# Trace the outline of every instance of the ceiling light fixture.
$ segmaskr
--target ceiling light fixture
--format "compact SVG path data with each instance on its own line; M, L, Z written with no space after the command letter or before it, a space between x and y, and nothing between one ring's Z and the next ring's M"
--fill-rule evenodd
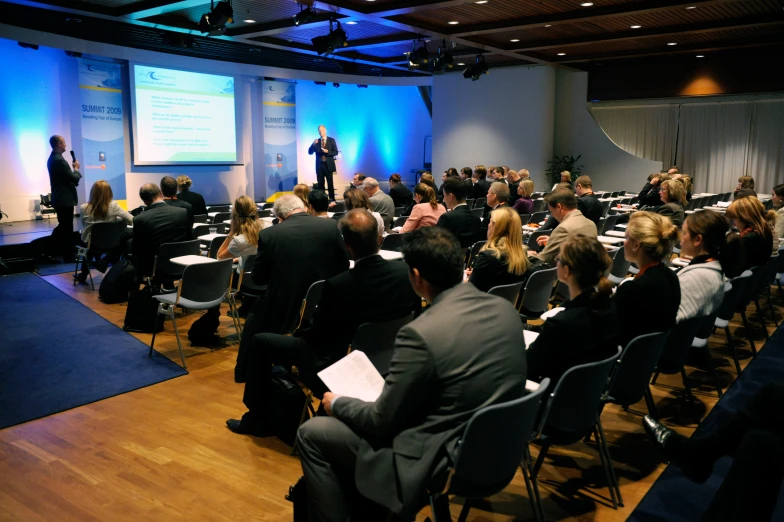
M451 52L446 47L446 43L444 42L444 47L446 50L442 55L441 51L442 47L439 47L438 54L436 58L432 60L432 72L435 74L441 74L453 68L453 62L454 58Z
M488 0L479 0L474 2L477 4L484 4L488 3Z
M675 46L678 44L675 42L670 42L666 44L669 46Z
M688 10L696 9L696 6L690 6L685 8Z
M551 26L551 24L548 24L544 26L546 28L550 28Z
M696 55L696 58L704 58L704 55Z
M582 2L580 5L583 7L588 7L593 6L593 2Z
M256 20L250 19L244 19L243 22L251 24L252 23L256 23Z
M642 27L641 25L631 25L630 28L633 29L638 29Z
M521 40L517 39L511 39L510 42L518 42Z
M348 25L355 25L359 22L355 21L349 21L345 23Z
M476 59L476 63L468 67L463 71L463 75L465 79L471 78L473 82L480 79L483 74L487 74L489 68L485 61L484 57L481 55L477 55Z
M417 42L416 40L412 42L412 51L408 54L409 58L410 66L419 66L428 63L429 59L429 51L426 42L420 40L421 46L417 47Z
M339 21L332 19L330 21L330 30L329 34L312 38L312 43L316 51L320 55L331 54L335 49L347 46L348 36L347 32L341 28L341 25ZM333 23L338 26L333 30Z
M562 52L561 53L557 53L557 56L564 56L567 54Z
M460 66L465 66L465 63L461 62L459 62L455 65Z
M449 21L448 24L451 25L456 25L460 23L457 21Z
M199 30L203 33L208 33L211 35L216 35L223 34L226 30L226 24L230 24L234 22L233 15L233 9L230 0L222 0L216 4L211 0L211 9L209 13L202 15L198 25Z
M293 21L295 26L298 26L302 24L306 24L310 22L315 18L317 14L315 10L311 7L306 7L305 5L301 5L301 9L300 12L293 16Z

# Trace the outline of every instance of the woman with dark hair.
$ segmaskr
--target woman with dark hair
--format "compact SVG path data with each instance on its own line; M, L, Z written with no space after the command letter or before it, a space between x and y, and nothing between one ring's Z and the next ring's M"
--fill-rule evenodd
M351 188L344 192L343 196L344 200L345 211L347 212L353 209L364 209L371 213L377 221L379 238L383 237L384 229L385 229L383 219L380 213L373 211L372 206L366 193L360 188Z
M191 191L192 181L187 175L179 175L176 179L179 191L177 195L177 199L191 204L193 211L193 215L206 215L207 213L206 203L202 195Z
M392 199L395 207L407 207L413 200L412 192L402 182L401 176L394 172L389 178L389 195Z
M748 269L766 264L774 251L773 229L775 225L776 213L772 211L765 211L763 204L754 195L735 199L727 209L726 216L733 221L735 226L738 230L743 247L745 262L743 268Z
M445 208L437 202L436 195L432 188L420 182L414 189L414 196L415 204L409 217L406 221L400 233L410 232L422 227L436 225L440 216L446 212Z
M758 196L755 190L755 182L752 176L741 176L738 180L738 184L734 192L734 199L737 199L750 196Z
M677 323L696 317L707 316L719 309L723 299L725 288L725 276L732 278L740 274L742 270L742 247L737 236L728 233L730 228L727 220L720 214L708 210L691 214L685 221L682 227L681 244L681 254L692 258L690 264L677 273L681 291L681 300L676 319Z
M569 288L570 300L565 303L563 311L545 321L540 334L526 351L528 374L532 380L540 381L547 376L551 379L551 389L555 387L562 375L574 366L604 359L617 352L619 320L612 298L612 283L604 277L612 262L609 256L597 239L578 234L567 239L561 246L556 262L558 280L566 284Z
M518 214L512 209L507 206L503 206L491 211L487 232L487 242L480 250L473 263L473 267L467 271L469 275L469 281L480 290L486 292L495 286L512 284L525 280L529 262L526 250L522 243L521 222Z
M779 184L774 187L772 191L772 199L776 214L775 237L780 238L784 237L784 184Z

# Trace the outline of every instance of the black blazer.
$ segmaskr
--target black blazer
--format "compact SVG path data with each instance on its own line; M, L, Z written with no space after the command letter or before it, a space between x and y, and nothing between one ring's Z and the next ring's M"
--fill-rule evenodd
M364 323L386 321L407 315L421 308L421 300L414 292L409 280L407 264L399 260L388 261L376 255L359 261L353 269L344 271L326 280L319 305L313 317L312 326L302 331L300 336L306 340L316 360L316 373L346 355L347 349L360 325Z
M654 186L648 182L638 194L638 206L653 206L657 207L663 204L660 197L660 186Z
M594 298L595 293L582 293L572 301L567 301L562 312L544 322L540 335L526 350L529 379L540 381L547 376L551 379L550 389L554 389L558 381L566 371L575 366L604 359L617 352L619 324L619 317L612 299L606 298Z
M162 201L150 205L144 212L133 218L133 240L132 247L133 259L138 275L145 276L152 275L154 259L158 252L160 245L167 243L185 241L189 236L187 226L188 216L186 210L168 205Z
M681 227L685 219L685 212L683 207L680 203L674 202L670 202L655 209L655 213L669 217L676 226Z
M772 254L773 239L771 234L765 235L761 235L755 232L750 232L740 238L744 254L744 261L743 266L745 271L753 267L767 264Z
M468 248L476 242L483 239L481 236L481 219L473 214L467 205L461 205L456 207L452 210L442 214L437 223L437 225L447 229L453 233L459 241L462 248Z
M288 333L296 326L302 301L313 282L330 278L348 269L349 263L343 241L335 220L320 218L303 213L296 213L277 225L261 230L259 237L258 254L251 273L255 285L268 285L264 296L252 309L247 320L243 337L260 333Z
M311 155L315 153L316 157L316 171L318 171L320 163L322 163L322 157L324 157L327 168L330 173L336 172L336 167L334 158L339 152L334 138L328 137L326 139L326 148L329 152L322 152L321 141L320 139L318 144L311 143L308 152Z
M167 204L174 207L181 208L185 209L187 213L187 238L188 240L192 239L192 233L193 229L194 217L193 207L188 203L184 201L176 200L164 200Z
M177 200L189 203L192 207L193 215L204 215L208 214L205 201L202 195L188 190L183 191L178 193Z
M473 263L473 269L469 281L481 291L486 292L496 286L512 284L525 280L527 276L526 272L521 275L512 274L508 270L508 262L504 255L500 260L491 251L482 251L476 257Z
M510 207L509 203L499 203L497 206L492 208L486 205L483 210L482 225L482 233L486 236L490 220L492 211L498 208L505 207Z
M492 183L485 179L480 179L473 185L471 198L475 199L482 198L486 198L488 191Z
M389 189L389 195L392 199L395 207L407 207L413 202L413 195L410 189L402 183L399 183Z
M78 203L78 199L76 188L82 176L79 171L72 170L71 165L65 160L61 154L52 152L48 160L47 165L50 181L50 186L52 195L51 199L53 207L75 207Z
M592 194L585 194L577 199L577 208L581 211L584 216L594 222L598 226L600 220L604 212L604 208L602 204L595 195L591 193Z
M662 262L647 269L642 275L638 275L635 279L619 286L614 297L620 320L621 337L620 344L625 347L631 340L640 335L668 330L674 326L681 299L680 283L676 274Z
M756 197L757 195L756 191L754 189L748 188L743 188L736 191L734 191L733 199L738 199L744 197L752 196Z
M514 183L508 183L510 193L509 206L513 206L514 204L521 196L518 194L519 182Z

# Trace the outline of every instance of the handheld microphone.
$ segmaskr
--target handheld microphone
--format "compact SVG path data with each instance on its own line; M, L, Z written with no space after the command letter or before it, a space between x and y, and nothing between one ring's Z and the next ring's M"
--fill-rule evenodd
M70 154L72 158L72 161L75 162L76 160L75 155L73 149L72 151L71 149Z

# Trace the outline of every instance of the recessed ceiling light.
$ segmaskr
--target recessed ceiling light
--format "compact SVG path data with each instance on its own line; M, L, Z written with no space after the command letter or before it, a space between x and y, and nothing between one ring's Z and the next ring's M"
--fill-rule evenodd
M704 58L704 55L696 55L696 58Z
M465 63L460 62L455 65L459 66L465 66Z
M678 44L675 42L670 42L666 44L669 46L675 46Z
M588 7L593 6L593 2L582 2L580 5L584 7Z
M460 23L457 21L449 21L448 24L451 25L456 25Z
M359 22L355 21L349 21L345 23L348 25L355 25Z
M517 39L511 39L510 42L518 42L521 40Z
M66 22L73 23L81 23L82 21L81 19L72 17L68 17L67 19L66 17Z
M696 9L696 6L690 6L685 8L688 10L695 9Z
M561 53L557 53L558 56L564 56L567 54L562 52Z
M256 20L250 19L246 19L242 21L245 23L256 23Z
M479 0L474 3L478 4L484 4L488 3L488 0Z
M548 24L543 27L547 28L551 27L551 24Z
M642 27L641 25L631 25L630 28L633 29L638 29Z

